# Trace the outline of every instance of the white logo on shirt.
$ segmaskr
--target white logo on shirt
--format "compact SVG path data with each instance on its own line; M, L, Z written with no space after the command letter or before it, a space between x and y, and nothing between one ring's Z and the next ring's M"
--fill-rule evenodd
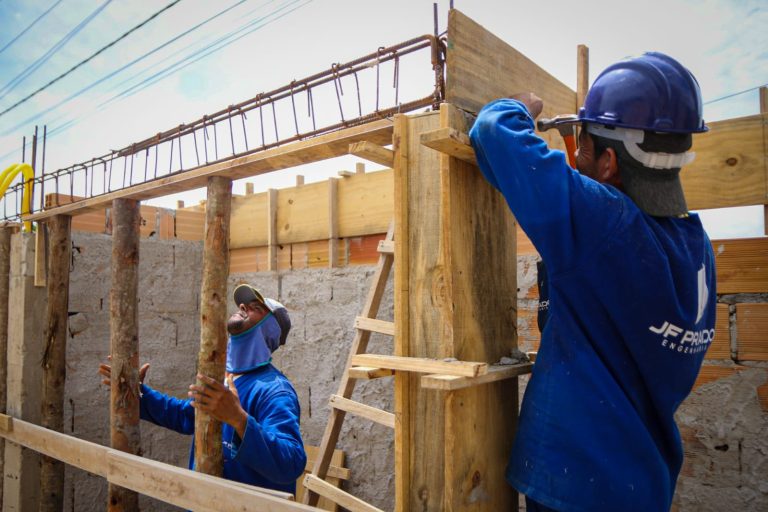
M702 318L707 306L709 291L706 282L706 270L703 263L702 266L697 275L698 281L698 304L697 315L695 323L699 323Z

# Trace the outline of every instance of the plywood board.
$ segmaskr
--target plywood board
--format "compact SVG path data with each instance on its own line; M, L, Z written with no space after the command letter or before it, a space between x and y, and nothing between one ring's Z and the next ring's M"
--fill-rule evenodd
M234 197L232 203L231 232L230 247L234 249L267 245L268 241L268 227L267 192L240 197Z
M339 237L352 237L386 232L393 216L393 170L385 170L376 172L354 175L339 181L338 185L339 201L338 205Z
M277 243L283 244L327 239L329 222L328 195L328 184L324 182L318 182L297 187L279 190L277 213Z
M768 303L741 303L736 305L737 354L740 361L768 361Z
M692 150L696 152L696 160L682 170L681 178L689 209L701 209L764 204L768 203L768 176L765 132L768 113L711 123L709 133L694 135Z
M462 109L476 113L488 102L498 98L508 97L512 94L533 91L544 100L543 117L551 117L558 114L577 113L576 93L521 53L457 10L450 10L449 15L446 66L446 100ZM552 148L564 149L562 139L555 129L543 134ZM521 24L532 21L520 19Z
M761 238L749 238L713 241L713 248L716 262L717 282L717 294L744 293L768 293L768 241L768 237Z

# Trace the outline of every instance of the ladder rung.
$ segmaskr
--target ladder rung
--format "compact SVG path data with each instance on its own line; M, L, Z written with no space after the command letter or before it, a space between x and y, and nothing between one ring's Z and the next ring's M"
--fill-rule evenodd
M333 408L339 409L368 419L375 422L391 428L395 428L395 415L386 411L373 407L336 395L331 395L330 403Z
M349 377L354 379L369 380L392 376L394 375L394 370L386 368L368 367L358 366L360 367L353 367L349 369Z
M358 329L394 336L395 332L395 324L392 322L358 316L356 318L354 327Z
M336 503L352 512L383 512L383 511L344 491L326 482L315 475L311 474L306 474L303 484L309 490Z
M358 354L351 357L351 366L357 366L376 367L423 373L476 377L488 373L488 363L460 361L446 361L422 358L372 354Z
M380 240L377 249L379 253L390 254L394 254L394 241Z

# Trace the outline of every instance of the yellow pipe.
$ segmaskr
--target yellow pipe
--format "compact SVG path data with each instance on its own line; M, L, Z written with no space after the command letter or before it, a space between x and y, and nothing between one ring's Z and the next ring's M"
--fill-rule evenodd
M0 176L0 197L4 196L7 189L19 173L22 173L24 180L24 187L22 195L22 209L21 213L22 217L31 211L30 207L32 198L32 188L34 177L34 170L29 164L24 163L20 164L14 164L5 169ZM24 231L31 232L32 228L32 223L26 220L23 224Z

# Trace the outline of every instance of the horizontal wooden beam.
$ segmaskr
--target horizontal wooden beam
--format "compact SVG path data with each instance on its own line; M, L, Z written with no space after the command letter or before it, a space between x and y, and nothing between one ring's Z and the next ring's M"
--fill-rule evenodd
M311 474L307 474L304 480L304 486L311 491L336 503L346 509L352 512L383 512L383 511L348 493L326 482L315 475Z
M392 168L394 164L394 151L388 149L368 140L350 144L348 153L384 166L388 168Z
M421 377L421 387L426 388L447 391L451 391L512 378L532 372L533 363L523 363L516 365L503 365L489 366L487 374L476 377L467 377L448 375L425 375Z
M391 144L392 132L392 122L384 119L278 147L191 170L133 186L117 191L55 208L24 217L25 221L37 221L61 214L76 215L108 206L116 198L126 198L144 200L199 188L206 186L207 178L213 176L224 176L235 180L340 156L347 154L351 143L365 140L380 144Z
M364 367L360 366L358 367L351 367L348 372L349 377L352 378L362 380L370 380L392 376L395 374L394 370L384 368L370 367Z
M422 133L420 137L421 144L453 157L477 166L475 154L470 142L468 135L453 128L448 127Z
M357 316L355 320L354 327L358 329L394 336L395 332L395 327L393 322L369 318Z
M352 356L351 361L352 366L363 366L385 368L395 370L408 371L420 373L453 375L460 376L475 377L486 374L489 364L480 362L452 361L444 361L431 359L373 354L359 354Z
M331 395L329 402L333 408L341 410L369 419L369 420L394 429L395 427L395 415L389 412L373 407L336 395Z
M111 449L97 444L60 433L15 418L11 419L6 415L0 415L0 423L10 426L8 431L0 430L0 437L58 460L105 478L110 482L180 507L197 511L214 512L222 510L248 510L255 509L276 512L311 511L316 509L293 502L291 494L230 481Z

